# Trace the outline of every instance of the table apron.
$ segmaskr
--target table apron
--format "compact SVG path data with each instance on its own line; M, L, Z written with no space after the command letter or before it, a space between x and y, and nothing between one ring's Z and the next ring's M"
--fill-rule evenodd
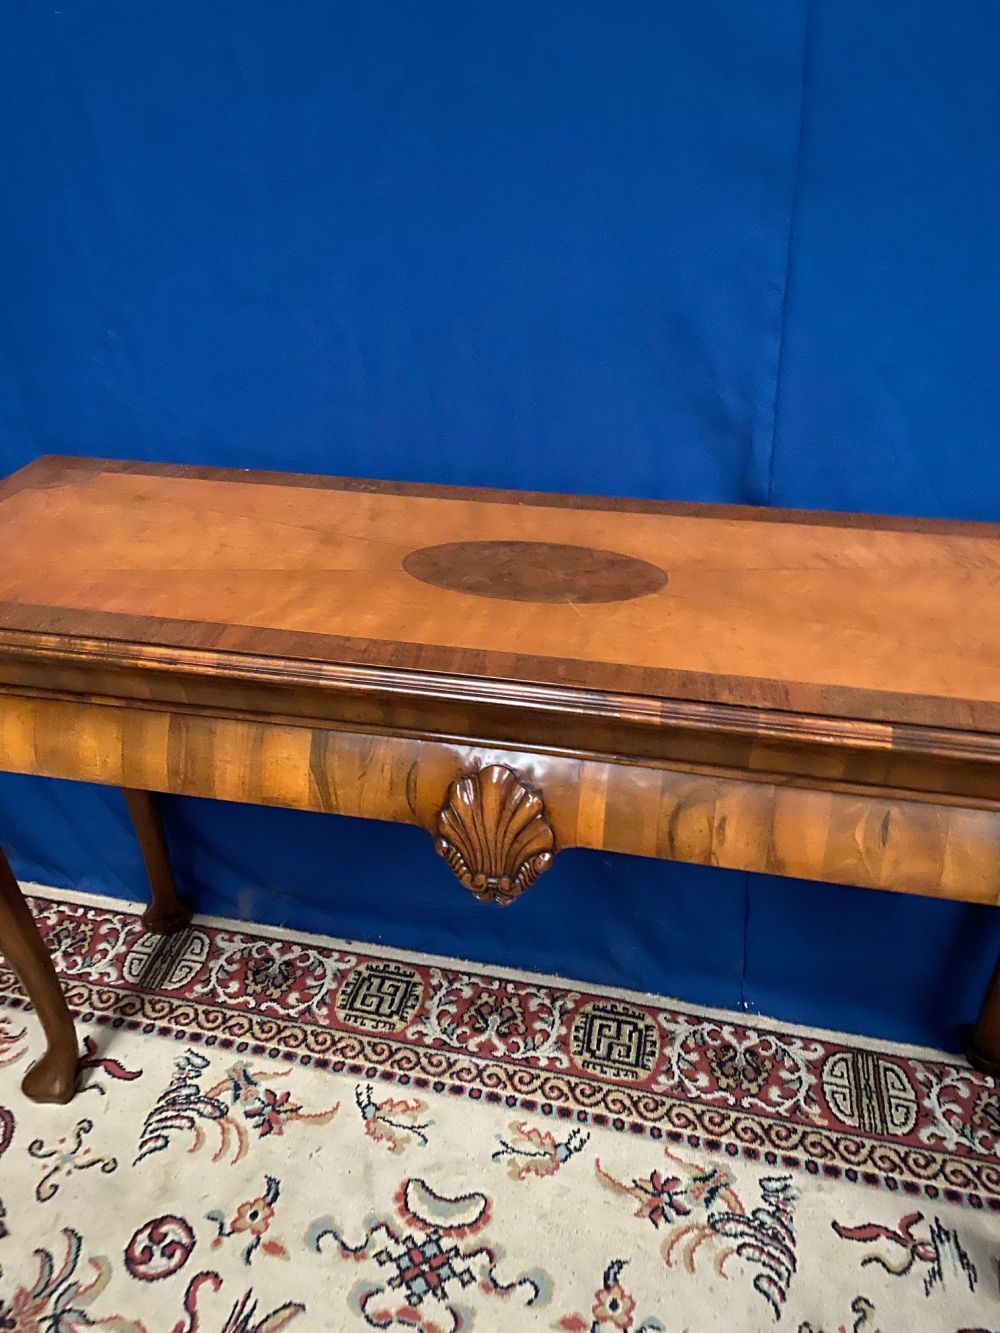
M526 749L222 717L194 712L126 708L91 702L0 695L0 770L247 803L329 812L416 825L436 835L455 779L494 765L511 770L525 787L540 794L557 850L579 847L992 904L1000 903L1000 812L897 796L818 789L606 758L543 753Z

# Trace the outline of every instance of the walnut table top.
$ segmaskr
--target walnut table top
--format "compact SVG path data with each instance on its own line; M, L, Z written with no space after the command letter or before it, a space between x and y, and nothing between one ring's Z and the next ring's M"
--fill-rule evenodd
M580 688L605 694L773 708L792 713L1000 732L1000 528L989 525L738 507L672 504L47 457L15 475L0 490L3 564L0 568L0 628L172 650L179 662L194 649L348 666L355 665Z

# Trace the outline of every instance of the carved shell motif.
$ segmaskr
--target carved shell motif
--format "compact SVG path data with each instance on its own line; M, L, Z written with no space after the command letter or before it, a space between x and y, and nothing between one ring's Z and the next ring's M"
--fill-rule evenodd
M495 901L505 906L529 887L554 861L555 843L541 797L522 783L515 772L504 766L492 765L453 782L446 803L438 816L435 846L463 885L482 901Z

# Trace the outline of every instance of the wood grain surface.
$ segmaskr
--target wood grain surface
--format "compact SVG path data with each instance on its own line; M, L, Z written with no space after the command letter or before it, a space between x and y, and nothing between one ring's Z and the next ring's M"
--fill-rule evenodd
M542 797L557 849L583 847L992 904L1000 903L1000 810L781 786L771 783L515 749L506 749L180 713L0 696L0 769L211 798L328 812L419 825L435 837L454 781L495 764L506 767Z
M569 685L605 693L778 708L789 711L1000 733L1000 540L993 525L880 520L728 508L582 500L385 483L53 459L16 473L0 493L0 530L6 559L0 571L0 630L132 642L146 646L427 671L459 678ZM660 569L667 578L659 589L614 601L504 599L430 584L405 572L415 552L445 544L515 541L594 549Z

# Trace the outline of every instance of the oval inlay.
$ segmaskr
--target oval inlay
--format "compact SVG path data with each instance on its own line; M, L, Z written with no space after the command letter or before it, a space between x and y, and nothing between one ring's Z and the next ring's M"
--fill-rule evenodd
M426 547L410 552L402 561L405 572L426 583L455 591L499 599L544 603L605 603L632 599L660 590L667 582L667 573L651 563L618 552L557 543L501 540L456 542Z

